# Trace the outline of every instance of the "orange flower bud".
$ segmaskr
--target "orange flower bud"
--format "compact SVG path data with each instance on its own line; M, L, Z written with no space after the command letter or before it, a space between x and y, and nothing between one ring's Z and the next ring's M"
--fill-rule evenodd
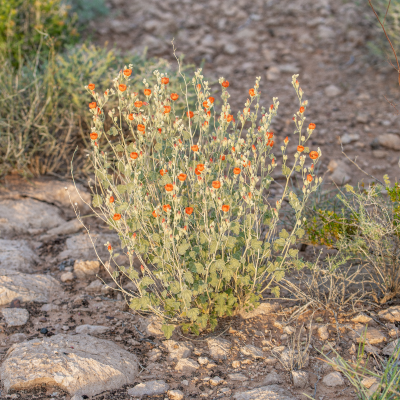
M310 123L308 128L311 130L314 130L316 128L316 124L314 123Z
M186 174L182 173L178 175L178 180L182 182L186 180L187 176Z
M198 164L196 168L197 168L198 171L202 172L204 169L204 164Z
M223 162L224 161L226 157L224 156L226 155L221 155L220 158Z
M165 185L165 189L167 192L171 192L173 189L173 184L167 184Z
M252 97L256 96L255 95L255 90L256 89L253 88L249 89L249 95Z
M111 196L109 200L110 203L113 203L115 200L113 196Z
M152 212L152 216L155 218L159 217L158 216L158 215L155 210Z
M111 251L112 250L112 246L110 245L108 245L107 249L108 247L108 251Z
M97 103L96 102L93 102L89 103L89 108L91 109L95 109L97 107Z
M193 152L197 152L199 149L198 145L193 145L192 144L191 149Z
M307 176L307 180L308 182L312 182L313 178L312 175L308 174Z
M215 98L213 97L209 97L208 100L211 104L213 104L215 100Z
M132 121L134 118L133 114L132 113L128 115L128 119Z
M138 100L134 102L134 106L138 108L142 107L143 103L142 101Z
M300 113L304 113L305 109L303 106L301 107L300 107L299 111Z
M138 157L138 153L136 152L132 152L131 151L130 156L132 159L137 159Z
M137 128L138 130L139 131L144 132L145 130L145 126L142 124L138 124Z
M169 204L165 204L167 205L163 205L163 211L166 212L169 210L171 210L171 205Z
M301 153L302 152L304 151L304 146L300 145L297 146L297 151Z
M189 118L193 118L194 114L192 111L189 111L186 113Z
M170 113L171 109L171 106L164 106L164 110L163 113L166 114Z

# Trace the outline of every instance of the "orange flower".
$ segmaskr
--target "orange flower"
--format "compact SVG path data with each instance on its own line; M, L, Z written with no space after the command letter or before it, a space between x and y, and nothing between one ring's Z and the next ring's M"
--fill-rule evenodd
M210 107L209 106L208 103L208 101L204 101L203 103L203 107L206 108Z
M266 134L268 138L268 139L272 139L274 134L272 133L274 132L267 132Z
M224 161L226 157L224 156L226 155L221 155L220 158L223 162Z
M314 123L310 123L308 128L311 130L314 130L316 128L316 124Z
M191 215L193 212L193 208L191 207L186 207L185 210L186 214Z
M229 205L222 205L222 211L227 212L229 211L230 207Z
M90 138L93 140L96 140L98 138L98 134L94 132L90 134Z
M159 217L158 216L158 215L155 210L152 212L152 216L155 218Z
M255 151L256 151L256 146L254 145L252 145L252 150Z
M288 136L284 139L285 146L286 144L287 146L288 140L289 142Z
M189 111L186 113L189 118L192 118L194 115L195 114L191 111Z
M171 106L164 106L164 112L162 113L166 114L170 113L171 109Z
M204 169L204 164L198 164L196 168L198 171L202 172Z
M179 181L184 182L186 180L187 176L186 174L182 173L177 176Z
M320 156L319 155L317 151L311 151L309 155L311 159L315 160L316 159Z
M273 147L274 143L274 141L271 141L269 145L271 147Z
M312 175L308 174L307 176L307 180L308 182L312 182L313 178Z
M199 91L201 88L201 84L197 84L197 86L196 86Z
M252 197L252 193L250 191L248 194L249 199L250 198Z
M233 173L236 175L240 174L241 170L241 169L237 167L233 169Z
M89 108L91 109L95 109L97 107L97 103L96 102L93 102L89 103Z
M232 147L232 152L235 152L235 147Z
M180 96L176 93L172 93L170 96L173 101L176 101L179 97Z
M136 102L135 100L134 106L138 108L142 107L143 103L142 101L138 100Z
M110 203L113 203L114 202L114 198L112 195L109 200Z
M302 107L300 107L299 112L302 113L306 110L305 109L302 105Z
M138 157L138 153L136 152L132 152L131 151L130 156L132 159L137 159Z
M249 95L252 97L256 96L255 95L255 90L256 89L253 88L249 89Z
M121 214L118 213L114 214L113 219L113 220L117 221L121 219L122 215L121 217Z
M118 91L124 92L127 88L128 87L124 84L120 84L118 88L120 90Z
M165 189L167 192L171 192L173 189L173 184L167 184L165 185Z
M201 175L201 172L196 168L195 167L195 171L194 171L196 175Z
M229 87L229 81L224 81L224 83L223 81L221 85L225 88Z
M169 78L168 77L164 77L161 79L161 83L166 85L167 84L169 83Z
M166 212L171 209L171 205L167 204L165 205L163 205L163 210Z
M133 114L132 113L128 115L128 119L132 121L134 118Z
M191 149L193 152L197 152L199 149L198 145L193 145L192 144Z
M139 131L144 132L145 130L145 126L142 124L138 124L137 128L138 130Z
M213 104L215 100L215 98L213 97L209 97L208 100L211 104Z
M150 96L151 92L151 89L146 88L145 90L144 88L144 93L146 96Z
M132 70L130 69L125 69L123 72L123 74L127 77L128 77L132 74Z
M135 231L132 236L134 239L136 238L137 234Z
M95 84L91 83L88 85L88 89L90 90L94 90L95 88Z
M233 119L233 115L231 115L229 114L226 119L227 119L227 122L231 122Z
M302 152L304 151L304 146L300 145L297 146L297 151L301 153Z
M222 186L221 185L220 181L213 181L212 183L212 187L216 189L218 189Z
M108 247L108 251L111 251L112 250L112 246L110 245L108 245L107 249Z
M166 175L167 171L167 170L162 169L159 171L161 176L164 176L165 173Z

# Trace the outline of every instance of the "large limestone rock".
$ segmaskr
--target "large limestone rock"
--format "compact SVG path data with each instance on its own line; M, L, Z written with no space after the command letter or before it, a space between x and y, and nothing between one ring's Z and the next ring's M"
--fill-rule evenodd
M261 315L268 315L273 313L279 308L279 304L267 303L261 303L257 308L251 311L241 310L240 315L243 319L247 319L257 317Z
M24 302L29 302L34 301L43 303L47 303L52 293L59 293L61 289L60 283L50 276L44 275L25 274L15 271L0 268L0 305L4 305L9 303L15 299L19 299Z
M8 240L0 239L0 267L9 270L13 270L23 272L31 272L33 264L39 262L39 258L32 249L27 241L23 240Z
M122 349L111 341L99 339L86 335L69 335L59 334L42 340L36 339L13 345L7 353L0 370L0 377L6 391L29 389L41 384L58 387L63 390L67 391L70 395L93 396L104 391L118 389L124 385L133 383L138 374L138 361L135 355Z
M270 386L265 386L255 389L243 392L236 393L233 397L233 399L238 400L295 400L298 398L291 394L285 389L277 385L268 385Z
M27 234L35 235L43 232L67 222L61 217L60 210L56 207L46 203L29 198L25 198L23 199L4 199L0 200L0 235L3 237L12 237L21 234Z

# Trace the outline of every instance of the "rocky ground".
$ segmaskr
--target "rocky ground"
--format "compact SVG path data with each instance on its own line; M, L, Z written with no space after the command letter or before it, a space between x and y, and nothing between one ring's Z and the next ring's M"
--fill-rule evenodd
M0 194L0 307L0 361L1 397L17 399L154 399L259 399L306 399L305 394L321 399L356 399L354 389L340 372L323 361L322 353L332 357L337 353L350 361L355 359L362 334L367 326L366 349L368 354L390 355L399 339L400 305L394 301L385 309L359 304L336 316L328 311L299 310L299 305L283 300L265 300L257 310L222 321L215 332L196 337L175 332L171 340L164 340L158 320L130 311L123 296L113 289L115 285L105 269L98 261L87 233L75 219L70 202L76 203L82 215L88 215L91 210L83 203L91 198L83 185L78 185L82 199L78 196L72 184L46 179L37 180L28 184L10 176ZM118 238L94 219L88 217L83 219L90 230L98 254L106 262L108 254L104 243L110 242L117 250ZM135 290L131 283L122 281L122 286L128 291ZM366 384L373 391L375 382L369 380ZM368 367L375 367L371 358Z

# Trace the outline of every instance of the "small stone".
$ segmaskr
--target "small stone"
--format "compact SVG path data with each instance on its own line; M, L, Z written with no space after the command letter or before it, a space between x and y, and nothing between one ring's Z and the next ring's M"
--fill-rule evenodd
M110 328L105 326L101 326L85 324L83 325L77 326L74 331L78 334L86 334L94 336L98 335L103 334L109 330L110 330Z
M181 359L188 358L191 354L192 350L192 346L188 343L179 343L173 340L165 340L162 345L165 350L169 352L168 361L177 361Z
M59 310L59 306L58 306L54 304L45 304L41 307L41 311L44 312L58 311Z
M20 343L26 340L27 340L27 335L23 333L16 333L12 335L9 338L10 343L14 344L15 343Z
M329 338L329 334L328 330L326 326L322 326L318 328L318 334L320 339L323 340L328 340Z
M240 361L236 360L232 362L232 367L236 369L239 368L240 368L241 364Z
M395 322L400 322L400 306L393 306L385 310L380 311L378 314L379 317L384 320L387 321L394 323Z
M378 355L381 353L381 350L374 346L367 344L364 347L364 351L367 353L371 354Z
M380 135L376 138L378 144L389 149L396 150L400 150L400 137L395 134L388 133Z
M243 319L247 319L256 317L262 315L268 315L273 313L279 308L279 304L267 303L261 303L257 308L251 311L241 310L240 315Z
M209 350L209 353L212 359L217 360L222 359L226 359L230 351L231 345L231 344L228 340L220 338L211 339L208 339L207 342Z
M344 171L340 169L336 169L332 175L329 178L337 185L343 186L351 180L351 177Z
M388 157L388 152L383 150L373 150L372 153L373 157L377 159L384 159Z
M265 385L278 384L283 383L284 379L280 376L274 371L273 371L268 374L267 374L262 382L263 387Z
M154 362L155 362L160 358L162 354L160 350L158 348L154 348L148 353L148 357L149 361ZM136 343L140 344L139 342Z
M83 400L85 399L81 396L79 395L75 395L73 396L72 396L70 400Z
M172 400L182 400L184 397L184 393L182 391L178 390L169 390L167 393L169 399Z
M146 318L143 318L139 319L139 327L140 331L145 333L149 336L164 336L164 334L161 328L162 328L162 322L157 316L153 315Z
M309 382L309 377L308 372L304 371L292 371L292 378L294 386L294 387L299 388L304 388L308 386Z
M62 276L60 278L62 282L67 283L65 282L70 282L74 280L74 274L71 272L66 272L60 275Z
M163 394L168 391L169 385L165 381L161 380L154 380L142 383L141 383L128 390L128 395L135 397L150 396Z
M47 328L42 328L40 331L41 334L47 334L48 332Z
M239 50L237 46L234 44L229 42L224 45L224 52L230 55L235 55L238 51Z
M297 74L299 73L299 68L297 65L293 64L280 64L279 67L280 72L286 73Z
M356 118L356 121L360 123L368 123L369 119L369 114L365 113L359 113Z
M63 331L68 331L69 330L69 326L65 325L63 325L62 328Z
M244 355L251 356L254 358L263 358L264 356L264 352L263 354L262 350L255 346L251 345L246 345L240 349L240 352Z
M342 92L342 90L338 87L332 84L325 88L325 95L330 98L333 98L339 96Z
M234 374L229 374L227 375L230 380L235 381L244 381L248 380L248 377L243 374L239 373L232 373Z
M363 313L358 314L358 315L351 319L352 322L356 323L367 324L372 321L372 318L367 315Z
M74 271L77 277L80 279L95 275L99 272L100 265L100 261L90 261L76 260L74 266Z
M269 81L273 82L277 81L280 77L280 70L279 68L275 66L272 66L267 70L266 75L266 79Z
M3 316L8 326L22 326L26 324L29 318L29 313L26 309L20 308L6 308L2 310L2 312Z
M264 386L248 391L236 393L233 397L234 400L294 400L297 396L295 397L289 392L285 389L277 385L267 385L269 386Z
M360 139L360 135L356 133L352 133L348 134L349 133L344 133L346 134L342 135L340 140L342 144L346 145L356 141Z
M296 331L296 329L294 327L290 326L286 326L284 329L284 331L287 335L291 335L295 333Z
M384 355L391 356L392 356L397 349L400 345L400 339L391 342L381 350Z
M206 357L199 357L198 359L198 363L201 365L207 365L209 363L209 359Z
M328 374L323 378L323 382L326 386L333 387L342 386L345 384L344 380L342 376L339 372L332 372Z
M189 385L189 381L187 380L182 380L181 383L183 386L188 386Z
M199 364L196 361L189 359L186 358L184 359L179 360L175 367L175 371L180 372L185 375L189 375L195 371L199 368Z
M349 336L351 336L358 342L362 342L365 340L367 344L373 345L374 344L378 344L383 342L387 340L385 336L382 332L375 328L370 327L366 328L363 327L358 329L354 332L349 333ZM366 335L365 333L366 330Z
M223 378L222 380L221 378L217 376L218 377L214 377L209 380L211 381L209 381L212 386L216 386L223 382Z

